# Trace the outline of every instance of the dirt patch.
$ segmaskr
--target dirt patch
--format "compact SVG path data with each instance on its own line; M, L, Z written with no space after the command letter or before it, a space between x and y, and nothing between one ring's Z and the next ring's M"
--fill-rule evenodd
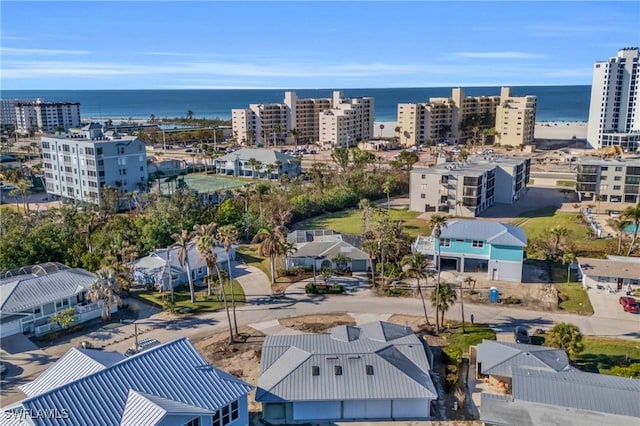
M347 314L332 314L330 315L312 315L280 319L279 321L282 326L290 328L307 333L325 333L332 328L337 326L346 325L355 326L356 324L354 318Z
M239 331L241 335L248 336L246 342L242 342L231 344L228 341L228 333L219 333L195 342L194 345L200 354L202 354L208 363L229 373L256 387L259 374L259 369L262 347L264 340L264 334L250 327L241 327ZM248 395L249 412L257 412L261 411L261 405L255 401L255 389Z

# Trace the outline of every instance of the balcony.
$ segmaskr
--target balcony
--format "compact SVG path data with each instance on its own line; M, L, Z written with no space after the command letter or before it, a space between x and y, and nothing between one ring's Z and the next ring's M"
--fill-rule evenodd
M429 254L434 252L435 248L435 238L428 236L419 236L416 240L412 245L412 252L418 252L424 254Z

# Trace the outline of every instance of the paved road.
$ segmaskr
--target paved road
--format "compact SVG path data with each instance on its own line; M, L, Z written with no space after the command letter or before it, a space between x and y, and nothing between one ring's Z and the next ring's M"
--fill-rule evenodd
M309 297L304 292L304 282L291 286L283 298L272 298L268 278L258 269L245 265L238 265L234 274L247 293L248 304L237 309L237 319L240 326L308 314L349 313L358 316L370 314L385 315L396 313L411 315L423 315L420 299L404 298L382 298L374 296L357 277L345 279L349 289L346 295ZM464 309L467 321L472 313L476 322L489 323L498 331L511 331L515 325L524 325L532 329L550 327L557 322L569 322L578 326L585 335L609 336L630 339L640 339L640 324L637 316L632 315L612 318L596 316L589 317L569 314L535 311L496 305L467 304ZM160 313L139 321L138 329L142 337L155 338L165 342L184 336L195 339L226 330L226 312L215 312L196 317L168 320L168 313ZM18 367L21 374L17 377L8 377L2 384L2 407L24 397L15 387L33 379L77 342L73 341L59 346L14 354L2 351L2 359ZM82 338L98 346L105 345L105 350L123 352L134 344L134 325L125 325L117 328L90 333ZM461 304L455 304L445 315L445 319L458 320L461 315ZM434 321L434 310L428 307L429 320Z

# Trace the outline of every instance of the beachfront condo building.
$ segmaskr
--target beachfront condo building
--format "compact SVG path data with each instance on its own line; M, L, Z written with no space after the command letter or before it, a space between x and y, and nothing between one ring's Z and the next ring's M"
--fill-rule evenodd
M402 103L398 105L397 124L400 130L399 138L402 145L410 146L433 143L456 143L465 141L474 137L473 128L477 126L479 130L475 135L478 144L487 140L486 129L496 128L495 141L502 144L519 145L532 143L534 138L536 96L513 97L509 88L502 88L499 96L483 96L479 97L465 96L462 88L453 88L451 97L430 98L427 103Z
M0 102L0 126L8 126L15 125L16 121L16 117L15 102L17 101L11 100L6 100L2 99Z
M108 132L103 134L101 125L97 123L90 123L76 132L41 137L42 155L46 189L47 193L62 199L101 205L105 199L103 192L105 186L115 188L121 194L148 190L148 181L147 160L144 142L134 136L122 135L116 132Z
M15 102L16 127L17 131L25 135L35 132L51 133L59 130L66 131L74 127L79 127L81 124L80 103L74 102L45 102L40 99L33 101L19 101Z
M329 145L333 147L351 147L355 146L362 141L367 141L373 136L374 116L374 101L372 97L350 98L345 98L342 92L336 90L333 94L332 108L322 111L319 118L320 126L320 131L319 142L324 145Z
M593 200L611 202L640 203L640 160L607 159L591 158L586 157L579 160L576 175L576 191L580 200Z
M640 90L638 86L640 82L639 49L636 47L620 49L616 56L611 58L607 61L599 61L594 64L587 136L587 142L589 147L596 149L618 145L626 150L634 152L640 147Z
M324 111L330 110L334 111L334 116L339 116L344 118L332 120L328 118L325 124L327 139L342 141L346 147L347 136L355 138L351 141L355 147L356 141L367 140L373 135L373 98L345 98L341 92L335 91L331 98L298 98L295 92L285 92L284 102L269 104L250 104L248 108L232 110L232 124L234 137L242 144L262 146L276 146L284 143L288 144L311 143L321 141L321 116ZM331 127L334 120L337 127ZM338 134L342 134L342 139L338 138Z
M409 194L410 210L422 212L445 212L460 216L471 217L477 216L495 203L506 204L513 204L525 194L530 174L530 159L522 157L479 157L467 161L453 162L446 161L430 168L414 167L411 172Z

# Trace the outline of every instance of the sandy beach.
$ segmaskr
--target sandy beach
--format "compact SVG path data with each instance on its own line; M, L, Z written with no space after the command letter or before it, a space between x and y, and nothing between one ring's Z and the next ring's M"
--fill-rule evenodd
M586 139L587 133L587 122L536 122L534 136L537 139L570 140L575 136L576 139ZM396 121L374 121L374 137L380 137L380 124L384 125L382 132L382 137L392 137L396 136L394 130L397 125Z

